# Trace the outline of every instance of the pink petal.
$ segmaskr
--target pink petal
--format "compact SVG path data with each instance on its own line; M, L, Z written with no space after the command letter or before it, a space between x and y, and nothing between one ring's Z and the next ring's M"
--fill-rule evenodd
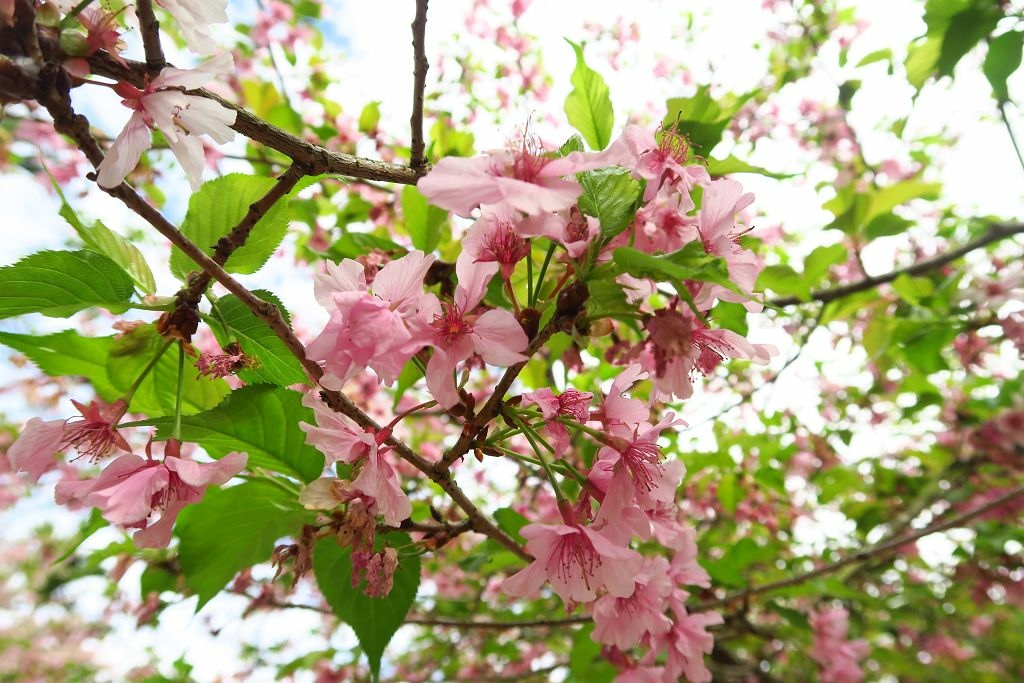
M15 442L10 446L7 455L14 472L26 472L30 481L37 482L42 475L56 466L56 454L60 451L64 432L65 420L44 421L37 417L33 417L28 422Z
M485 311L473 324L474 347L487 364L505 367L527 360L527 357L521 354L528 346L528 340L524 331L513 315L507 311L499 309Z
M136 167L143 152L151 146L151 132L141 112L135 112L108 150L107 154L97 169L97 182L101 187L112 188L120 186L129 172Z

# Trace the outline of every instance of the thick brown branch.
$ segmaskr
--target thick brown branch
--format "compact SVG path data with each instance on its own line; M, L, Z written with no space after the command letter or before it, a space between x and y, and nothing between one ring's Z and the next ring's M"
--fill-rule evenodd
M165 67L166 63L160 40L159 29L160 25L155 15L152 0L137 0L136 11L139 21L141 34L146 60L146 68L151 75L156 75Z
M416 14L411 26L413 37L412 41L414 52L414 81L413 104L411 119L411 133L410 166L417 169L426 166L426 159L424 155L423 118L425 86L426 74L429 67L425 52L425 32L428 0L416 0Z
M921 538L935 533L962 526L968 522L1024 494L1024 485L1020 485L992 500L973 509L942 521L849 555L835 562L818 567L810 571L785 579L756 586L727 595L721 598L703 602L694 606L691 611L706 611L734 603L747 601L751 597L798 585L819 577L833 573L849 565L868 561L879 556L885 555Z
M202 88L188 93L212 99L237 113L232 129L285 155L295 162L305 164L310 175L331 174L403 184L415 184L428 169L407 167L345 154L332 152L293 135L263 120L224 98ZM128 82L141 87L146 78L145 64L128 60L128 68L119 64L104 52L96 52L89 60L94 74Z
M905 268L897 269L879 276L869 276L856 282L813 292L810 296L810 301L826 303L893 281L901 275L917 275L938 269L973 251L993 243L1024 232L1024 223L995 223L981 236L955 249L935 257L921 261ZM792 296L779 298L766 302L770 307L786 307L808 302L798 297Z

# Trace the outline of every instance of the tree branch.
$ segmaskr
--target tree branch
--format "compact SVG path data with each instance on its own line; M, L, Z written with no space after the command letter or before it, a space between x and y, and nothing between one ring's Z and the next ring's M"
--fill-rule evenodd
M890 540L852 554L837 561L789 578L756 586L727 595L722 598L706 601L693 606L690 611L697 612L714 609L737 602L744 602L753 596L767 593L801 584L818 577L832 573L849 565L868 561L878 556L888 553L926 536L960 526L1024 494L1024 485L1019 485L1000 496L973 509L916 531Z
M856 282L811 293L809 302L796 296L779 298L765 302L769 306L780 308L814 301L826 303L893 281L901 275L916 275L940 268L975 250L1024 232L1024 223L993 223L983 235L953 250L932 258L921 261L905 268L897 269L879 276L869 276Z
M424 99L426 74L429 66L425 53L425 32L428 0L416 0L416 14L411 26L413 37L412 41L414 52L414 81L413 106L410 124L411 130L410 166L415 169L423 168L426 164L424 153L423 120Z
M125 182L115 188L101 188L124 203L149 223L230 292L238 297L254 314L263 319L300 362L310 377L317 383L323 375L323 370L316 362L307 358L304 345L294 334L276 306L257 297L239 283L216 262L185 236ZM511 537L485 518L447 472L439 474L434 471L432 463L414 452L404 443L392 436L387 441L397 454L433 480L466 513L471 529L491 538L526 562L533 558ZM58 131L74 139L96 168L102 162L104 154L91 134L88 119L75 113L71 107L68 90L61 91L57 86L60 68L51 64L49 87L41 87L38 99L48 110ZM340 392L325 390L320 394L330 408L349 417L362 427L379 431L381 427Z
M136 4L136 12L139 20L141 36L146 60L146 69L152 76L158 73L167 65L162 48L159 32L160 25L155 15L152 0L139 0Z
M428 168L412 168L340 153L332 152L293 135L263 120L237 105L204 89L187 91L191 94L211 99L236 112L236 121L231 127L236 131L252 140L263 144L287 156L294 162L305 164L310 175L331 174L403 184L415 184ZM139 88L144 84L146 77L145 64L127 59L128 68L124 67L100 50L89 58L92 71L97 75L131 83Z

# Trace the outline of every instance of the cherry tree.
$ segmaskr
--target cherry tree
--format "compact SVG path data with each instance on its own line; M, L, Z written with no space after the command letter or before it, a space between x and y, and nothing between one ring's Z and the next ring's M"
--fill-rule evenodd
M528 28L543 4L472 2L457 33L428 44L428 32L449 31L425 0L409 0L412 93L388 91L388 101L341 100L330 6L304 0L259 2L247 11L220 0L121 3L0 1L0 146L6 178L36 177L68 228L47 248L0 266L0 337L19 373L2 394L18 412L0 441L0 500L14 513L25 496L50 498L81 526L66 538L30 528L7 590L38 612L92 576L107 584L108 612L133 615L141 632L179 604L207 615L242 604L237 620L317 614L315 629L297 625L278 648L247 643L237 671L321 680L528 680L705 681L1014 679L1024 671L1018 633L1022 583L1024 278L1019 217L955 205L943 184L959 131L922 129L915 117L932 94L983 82L986 112L1024 167L1014 135L1024 9L1013 2L927 0L911 4L925 31L909 43L867 50L857 7L799 0L748 3L771 31L749 56L756 87L731 93L701 57L703 17L690 14L663 48L629 17L584 24L568 43L547 44ZM79 643L105 631L69 606L62 621L32 621L39 640L67 630L60 656L45 661L0 628L0 671L95 676L101 667ZM864 122L858 95L879 81L909 91L897 116ZM614 83L643 63L652 101L613 102ZM790 229L808 213L770 198L797 190L823 220L812 230ZM172 676L212 678L213 663L183 657ZM487 128L503 130L503 145L479 147L475 136ZM572 71L550 72L542 56L562 50ZM168 680L151 660L131 680ZM408 131L386 121L399 108L411 108Z

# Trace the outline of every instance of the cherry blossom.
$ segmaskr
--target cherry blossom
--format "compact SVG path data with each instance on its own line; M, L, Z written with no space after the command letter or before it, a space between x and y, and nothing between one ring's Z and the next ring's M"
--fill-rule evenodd
M709 307L714 298L729 302L743 303L747 310L754 312L762 310L763 306L760 302L751 300L753 287L761 268L755 253L740 246L738 241L745 231L736 227L735 216L754 201L754 194L744 192L739 182L727 179L721 179L710 183L705 189L698 215L697 230L706 252L722 257L726 262L731 282L736 285L743 294L739 294L720 285L705 283L694 297L696 305L703 310Z
M665 614L665 600L672 590L672 582L668 575L669 563L664 557L646 558L635 578L635 589L629 597L617 597L610 594L597 599L593 610L595 627L591 637L595 640L625 650L636 646L644 636L662 634L670 629L673 623Z
M605 588L611 596L627 597L634 592L634 577L643 563L643 557L634 550L616 545L600 533L582 525L532 523L522 527L520 534L527 539L526 549L535 559L529 566L504 581L504 592L514 597L536 597L542 584L549 580L553 589L566 604L593 602L600 588Z
M523 395L523 405L535 405L540 409L543 419L547 421L544 428L545 433L552 439L556 454L561 454L567 451L570 445L570 436L565 425L554 419L558 417L571 417L581 423L586 423L589 418L589 406L594 394L587 392L580 392L574 389L569 389L556 396L549 388L543 388Z
M205 157L199 135L207 134L221 145L235 138L232 128L237 113L208 98L186 94L184 90L199 88L218 75L232 71L231 57L226 53L220 53L196 69L188 70L166 67L142 91L125 82L118 83L114 89L123 98L121 103L135 111L115 141L98 168L97 183L106 188L117 187L136 166L143 152L151 146L151 129L159 130L186 173L193 191L198 190L201 183Z
M80 412L82 417L63 420L44 421L37 417L31 418L9 451L8 456L15 472L22 471L28 473L30 480L34 482L44 473L56 467L56 454L72 447L82 456L88 456L93 462L118 450L131 451L130 446L115 427L128 408L123 400L109 405L94 400L86 406L72 399L73 404Z
M689 144L686 138L673 129L662 129L660 142L648 128L637 125L627 125L623 131L619 151L620 157L618 163L631 169L636 177L649 180L644 197L645 201L650 201L665 185L680 185L684 192L688 192L695 184L705 185L711 182L709 174L702 165L685 165L689 158Z
M190 49L199 54L207 54L216 50L218 46L212 36L210 29L211 24L223 23L229 20L226 12L227 0L157 0L158 4L168 10L175 18Z
M494 262L498 264L501 277L508 282L517 263L529 254L529 245L518 233L517 227L521 221L521 215L508 204L500 204L493 206L484 206L481 210L481 216L469 229L463 241L463 249L477 262Z
M858 661L867 655L869 647L865 640L848 641L848 613L845 608L826 606L809 614L809 621L814 633L812 656L821 666L821 683L858 683L865 677Z
M372 288L367 285L364 266L348 258L339 264L329 264L327 273L318 275L314 278L314 293L317 301L331 312L331 317L321 334L307 346L307 355L310 359L324 362L326 373L320 382L326 388L340 390L346 380L367 367L372 368L384 384L391 385L411 357L431 340L430 313L436 300L433 296L423 294L423 278L435 258L413 250L405 256L388 263L375 275Z
M429 308L433 313L433 337L432 341L433 351L426 369L427 386L432 396L444 408L451 408L460 401L453 376L456 365L477 352L488 365L505 366L527 360L521 352L526 349L528 342L525 332L510 312L499 309L492 309L479 314L474 313L484 296L488 283L499 268L495 262L477 263L464 251L455 264L458 282L452 302L440 302L434 297Z

